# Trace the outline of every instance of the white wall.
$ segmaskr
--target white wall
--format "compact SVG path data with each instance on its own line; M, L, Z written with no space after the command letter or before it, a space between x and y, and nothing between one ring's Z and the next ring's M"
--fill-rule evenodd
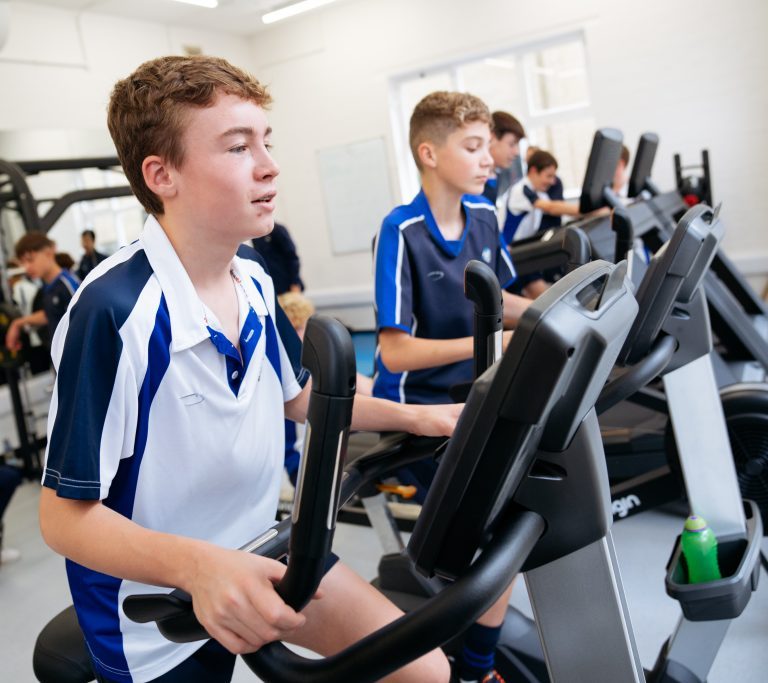
M233 35L165 25L85 12L81 14L48 6L12 2L8 38L0 53L0 156L12 160L98 156L109 156L115 153L106 125L106 109L111 89L115 81L126 76L143 61L165 54L181 54L185 44L199 46L206 53L219 55L248 67L251 56L247 39ZM74 174L56 173L29 178L30 186L36 196L55 196L76 188L79 180ZM82 251L73 208L66 212L51 234L61 251L68 251L77 261ZM109 230L96 227L98 235L109 236Z
M723 202L728 234L725 245L730 254L761 274L768 270L768 231L760 218L768 157L768 47L763 34L768 24L768 4L758 0L729 4L714 0L686 1L650 0L640 3L617 0L549 0L546 4L506 0L419 0L360 0L278 26L251 39L258 78L270 84L275 100L271 116L276 142L275 154L282 168L280 183L280 214L297 239L307 284L314 290L367 291L371 284L371 254L333 256L318 175L316 149L382 136L388 138L392 187L398 187L388 109L388 81L394 74L468 55L474 55L578 29L584 31L591 78L591 91L597 123L621 128L632 150L640 133L651 129L662 138L653 175L664 190L674 185L672 154L680 152L685 163L697 162L702 148L710 149L715 199Z
M729 230L725 247L742 265L760 275L768 269L768 240L760 212L768 147L768 67L768 46L762 34L768 23L768 2L747 0L731 5L714 0L647 0L641 4L617 0L550 0L545 4L515 0L386 0L358 0L331 6L261 32L250 40L230 35L12 1L10 34L0 53L0 129L7 141L15 131L26 131L25 139L46 141L38 146L52 150L51 136L34 131L67 130L83 133L63 136L55 152L60 156L82 155L78 140L89 139L88 155L110 144L106 135L105 109L112 84L144 60L163 54L181 52L183 45L194 44L250 69L271 86L275 101L270 117L274 128L275 154L281 166L278 218L289 226L298 244L306 282L319 303L370 297L371 261L369 253L333 255L317 167L317 149L380 137L387 138L392 189L398 187L389 115L389 79L404 71L524 43L576 29L584 31L591 76L591 92L598 124L621 127L631 150L643 130L659 132L661 143L654 174L663 189L673 185L672 153L681 152L686 163L696 161L703 146L710 150L715 198L722 201Z

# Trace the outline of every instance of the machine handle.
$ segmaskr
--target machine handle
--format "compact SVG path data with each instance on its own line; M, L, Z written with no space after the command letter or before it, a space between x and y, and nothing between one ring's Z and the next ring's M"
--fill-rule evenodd
M464 289L466 298L474 303L474 373L477 378L501 356L501 334L503 326L503 305L501 289L496 275L490 267L478 260L470 260L465 269Z

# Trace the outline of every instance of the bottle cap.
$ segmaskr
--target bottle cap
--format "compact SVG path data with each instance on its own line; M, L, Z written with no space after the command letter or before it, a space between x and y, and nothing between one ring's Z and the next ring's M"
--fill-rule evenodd
M706 522L702 517L696 515L692 515L687 518L684 527L685 530L691 532L700 532L705 530L709 527Z

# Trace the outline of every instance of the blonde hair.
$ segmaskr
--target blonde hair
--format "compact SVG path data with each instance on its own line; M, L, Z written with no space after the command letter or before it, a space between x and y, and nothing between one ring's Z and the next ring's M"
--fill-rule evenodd
M311 301L305 296L298 292L286 292L277 296L278 302L288 318L293 327L297 329L304 327L309 319L315 312L315 308Z
M192 107L208 107L214 104L219 94L233 95L265 107L272 101L267 89L249 74L221 58L198 55L194 56L166 56L146 62L138 67L130 76L117 82L112 91L108 108L108 127L124 172L134 193L147 212L154 215L164 214L163 201L148 188L143 178L142 165L145 158L156 154L178 169L184 161L184 150L181 143L187 114Z
M476 121L487 123L492 128L493 120L486 104L479 98L471 94L445 91L436 91L424 97L416 106L410 118L409 135L409 142L413 157L420 171L422 167L418 155L418 147L424 142L431 142L439 145L443 144L448 135L467 124Z

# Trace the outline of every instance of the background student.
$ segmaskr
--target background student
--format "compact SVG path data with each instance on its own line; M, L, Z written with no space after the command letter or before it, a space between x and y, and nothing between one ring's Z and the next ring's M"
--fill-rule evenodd
M35 327L47 326L49 343L73 296L79 285L78 279L70 272L61 268L56 261L56 244L42 233L30 232L19 239L15 246L16 256L29 278L42 279L44 283L42 290L43 308L13 320L7 330L5 344L13 352L21 349L21 331L27 325Z
M515 272L497 225L494 205L480 195L495 163L489 149L492 135L490 111L481 99L468 94L440 91L426 96L417 104L410 120L409 146L421 176L422 189L410 204L397 207L385 218L375 241L375 297L378 339L373 395L403 403L439 403L450 399L451 386L472 380L473 332L473 307L464 294L464 267L473 258L488 264L504 287L514 282ZM494 653L512 587L468 632L458 670L462 680L500 681L494 669ZM434 461L423 461L397 473L403 483L417 485L421 501L435 473ZM504 292L504 323L513 326L529 305L531 300Z

